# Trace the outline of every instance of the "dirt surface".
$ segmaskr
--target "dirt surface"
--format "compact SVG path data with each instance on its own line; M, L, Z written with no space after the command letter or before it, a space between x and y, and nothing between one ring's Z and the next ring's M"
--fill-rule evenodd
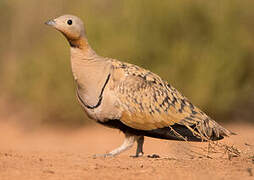
M226 127L239 134L219 142L236 147L241 153L239 157L235 157L235 155L218 150L219 153L211 153L207 154L207 150L204 151L200 148L207 149L207 143L191 143L160 140L149 138L145 138L144 149L145 153L144 157L138 158L128 157L134 154L136 146L119 156L111 158L93 158L92 154L104 153L109 151L121 144L124 138L122 134L116 130L111 129L96 125L73 131L41 130L33 130L19 128L12 125L0 124L0 180L18 180L57 179L61 180L88 179L172 179L176 180L189 179L201 180L208 179L233 179L237 180L250 179L254 180L254 127L250 125L231 124ZM148 158L148 155L156 154L161 158Z

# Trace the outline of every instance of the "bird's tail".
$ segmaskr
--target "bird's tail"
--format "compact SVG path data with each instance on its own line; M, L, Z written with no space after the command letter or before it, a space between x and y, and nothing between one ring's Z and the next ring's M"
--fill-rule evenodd
M202 139L207 140L218 140L231 135L235 135L236 134L232 132L223 127L213 120L209 118L208 118L204 120L199 122L195 127L191 128L187 126L187 128L191 130L195 136L197 136Z

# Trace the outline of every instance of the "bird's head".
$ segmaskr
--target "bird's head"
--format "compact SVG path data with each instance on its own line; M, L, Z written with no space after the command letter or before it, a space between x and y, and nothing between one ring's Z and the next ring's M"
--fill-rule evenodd
M53 27L62 33L67 39L70 43L71 45L75 45L80 39L85 38L85 30L84 25L81 19L75 16L71 15L64 15L48 21L45 24Z

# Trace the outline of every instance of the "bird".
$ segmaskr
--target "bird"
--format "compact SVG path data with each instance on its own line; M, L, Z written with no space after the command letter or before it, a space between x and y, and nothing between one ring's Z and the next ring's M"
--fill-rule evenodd
M190 100L183 95L171 85L156 74L139 66L114 59L100 56L89 46L87 35L83 21L79 17L72 15L63 15L47 21L46 24L61 32L70 44L70 57L72 73L74 78L76 89L76 95L78 100L88 117L105 126L117 129L124 133L125 137L123 144L117 148L105 154L101 154L102 157L115 156L131 148L137 142L137 148L134 157L139 157L144 155L143 151L144 137L150 137L162 139L181 141L190 141L203 142L220 140L233 134L235 134L220 125L201 110L190 102Z

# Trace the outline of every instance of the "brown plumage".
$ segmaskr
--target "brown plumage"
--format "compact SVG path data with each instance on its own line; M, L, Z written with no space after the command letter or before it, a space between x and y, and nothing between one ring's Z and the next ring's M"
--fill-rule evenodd
M65 15L49 21L46 24L50 25L62 32L69 42L71 47L71 60L73 75L77 85L77 96L80 103L89 117L95 120L99 123L107 126L119 129L127 135L123 145L104 156L112 156L118 154L132 146L136 140L138 145L136 156L143 155L143 149L144 136L147 136L164 139L196 141L218 140L231 134L231 132L222 127L193 104L173 87L157 75L149 71L132 64L121 62L113 59L101 57L94 52L88 43L83 23L79 18L71 15Z

